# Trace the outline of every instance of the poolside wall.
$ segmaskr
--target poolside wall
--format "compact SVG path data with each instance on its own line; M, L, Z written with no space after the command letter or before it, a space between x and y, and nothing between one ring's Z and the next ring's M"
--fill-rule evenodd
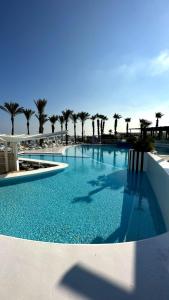
M164 219L167 230L169 230L169 162L165 161L160 157L151 153L145 153L144 167L144 171L146 171L149 180L156 196Z

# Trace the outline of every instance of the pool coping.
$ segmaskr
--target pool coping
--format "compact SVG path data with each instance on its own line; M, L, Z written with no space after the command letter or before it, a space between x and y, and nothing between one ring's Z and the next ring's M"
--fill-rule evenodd
M20 161L24 161L40 163L45 164L51 165L51 167L43 168L38 169L29 171L10 172L6 174L2 174L0 175L0 179L8 179L21 177L26 176L36 175L53 172L56 171L63 170L69 166L67 163L56 162L43 160L32 159L19 157L18 160Z

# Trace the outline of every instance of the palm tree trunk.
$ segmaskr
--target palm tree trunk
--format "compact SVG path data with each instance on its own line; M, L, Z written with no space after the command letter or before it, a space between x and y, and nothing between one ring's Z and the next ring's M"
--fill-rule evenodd
M61 122L61 141L63 144L63 124Z
M127 121L126 128L126 135L128 135L128 123Z
M11 134L14 135L14 116L12 114L11 118L12 128Z
M104 133L105 125L105 121L103 121L103 135Z
M100 123L98 119L97 120L97 127L98 135L98 139L99 141L100 131L100 127L99 129Z
M53 123L52 125L52 133L54 133L55 129L55 127Z
M76 145L76 123L74 123L74 141Z
M29 127L29 121L27 121L27 134L29 135L30 134Z
M93 138L95 134L95 127L94 120L92 120L92 124L93 134Z
M65 124L66 136L66 145L68 145L68 136L67 132L68 122L66 120Z
M115 119L114 130L115 132L115 136L117 133L117 119Z
M84 124L82 120L82 143L84 140L84 135L83 137L84 129Z
M159 125L159 121L157 117L156 122L156 127L160 126Z

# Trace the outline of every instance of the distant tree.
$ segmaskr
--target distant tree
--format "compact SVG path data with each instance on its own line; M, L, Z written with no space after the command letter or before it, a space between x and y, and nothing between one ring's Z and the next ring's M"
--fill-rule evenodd
M80 112L78 115L82 125L82 143L84 140L84 124L87 119L89 119L90 116L89 113L85 112Z
M61 139L63 143L63 129L64 119L63 115L59 115L61 116L58 116L58 120L59 120L61 128Z
M49 117L49 121L51 122L51 125L52 133L56 132L55 131L55 124L58 119L58 116L57 115L53 115Z
M121 117L122 119L122 116L118 114L115 113L113 117L115 120L114 124L114 128L115 136L117 133L117 129L118 121Z
M76 144L76 125L79 117L78 114L74 113L72 113L71 116L72 122L73 120L74 128L74 141Z
M68 143L68 136L67 132L68 128L68 122L73 112L72 110L66 109L67 110L63 111L62 112L64 119L65 124L66 136L66 146Z
M112 129L109 129L109 134L111 135L113 131Z
M146 135L146 130L145 129L152 124L152 122L145 119L140 119L140 124L141 132L141 136L145 137Z
M156 112L158 113L155 113L156 121L156 127L160 126L159 125L159 119L163 117L161 116L165 115L160 112Z
M35 112L33 110L29 109L23 109L23 114L24 114L27 121L27 133L29 136L30 132L29 127L30 123L29 125L31 117L33 116Z
M131 118L125 118L126 126L126 135L128 135L129 124L131 120Z
M23 113L23 107L20 107L18 103L14 102L8 102L10 103L5 102L4 105L0 105L0 109L1 109L6 112L10 114L11 118L11 122L12 126L11 134L14 135L14 119L16 115Z
M44 129L43 127L45 122L47 122L46 117L47 119L47 115L44 113L47 102L47 100L45 99L38 99L36 102L34 99L34 102L38 111L38 114L37 112L36 117L39 121L39 133L43 133Z

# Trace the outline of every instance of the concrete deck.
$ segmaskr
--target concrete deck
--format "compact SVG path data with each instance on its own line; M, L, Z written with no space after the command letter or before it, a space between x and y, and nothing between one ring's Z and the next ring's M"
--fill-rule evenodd
M169 300L169 232L157 237L143 241L118 244L88 245L79 245L57 244L32 241L3 236L0 236L0 299L5 300L35 300L39 299L44 300L71 300L82 299L105 300L151 300Z

